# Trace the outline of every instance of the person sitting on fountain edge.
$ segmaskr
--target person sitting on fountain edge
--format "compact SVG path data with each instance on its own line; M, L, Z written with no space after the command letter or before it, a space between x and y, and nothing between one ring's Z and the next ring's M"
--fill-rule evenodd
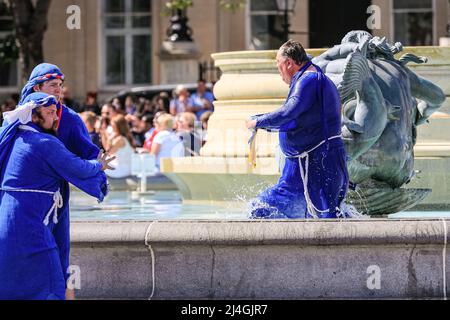
M289 40L281 46L277 54L277 66L283 81L290 86L287 98L283 106L272 112L260 115L252 116L246 123L247 128L252 130L263 129L269 131L279 131L280 148L286 158L281 177L276 185L264 191L255 199L251 202L250 218L329 218L344 217L346 213L339 210L347 192L349 180L346 163L347 157L341 134L341 106L339 94L333 82L324 74L320 68L311 62L301 44L293 40Z

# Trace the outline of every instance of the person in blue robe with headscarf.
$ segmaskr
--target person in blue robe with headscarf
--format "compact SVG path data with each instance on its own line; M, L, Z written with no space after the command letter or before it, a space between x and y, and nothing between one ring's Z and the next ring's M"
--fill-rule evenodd
M29 299L66 299L65 261L60 259L70 245L66 243L69 239L69 217L57 211L63 206L63 196L60 188L66 180L81 190L102 201L107 191L107 182L103 170L110 168L108 164L111 160L104 155L95 160L84 160L68 150L60 140L55 137L58 120L56 97L41 93L33 93L28 95L14 111L3 113L8 124L0 129L0 299L16 300Z
M269 131L279 131L279 140L280 148L285 157L285 163L280 179L276 185L264 191L255 199L251 201L250 218L330 218L345 217L346 213L341 210L341 205L346 195L349 181L346 163L347 159L341 134L341 106L340 99L337 89L331 80L325 76L320 68L312 63L300 43L290 40L281 46L277 54L277 66L283 81L289 85L289 92L284 105L280 108L272 112L251 117L247 122L247 128L254 130L261 129Z
M21 93L20 106L26 100L29 95L35 92L43 92L55 96L57 100L57 109L59 120L57 127L57 137L66 147L70 151L79 157L86 160L92 160L97 158L100 150L92 141L88 132L82 120L77 113L60 102L63 83L66 77L56 65L48 63L41 63L34 68L29 78ZM59 232L59 228L64 231L63 223L69 224L69 206L70 188L68 182L63 182L61 186L61 192L64 202L62 208L58 209L59 216L68 218L62 223L60 223L55 232ZM59 243L61 256L61 262L63 266L66 281L70 275L68 271L70 252L70 237L62 243ZM68 291L73 299L73 291ZM105 176L106 180L106 176L104 172L100 174Z
M65 77L59 68L55 65L48 63L41 63L34 68L30 76L28 81L22 90L19 105L23 104L24 100L31 94L35 92L41 92L55 96L58 101L57 105L59 120L57 131L57 136L64 144L66 148L83 159L91 160L96 158L100 151L98 147L92 143L90 136L82 120L77 113L60 102L62 87Z

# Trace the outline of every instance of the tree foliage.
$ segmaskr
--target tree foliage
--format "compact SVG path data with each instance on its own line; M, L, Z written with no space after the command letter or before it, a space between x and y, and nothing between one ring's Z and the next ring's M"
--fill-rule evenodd
M175 10L185 10L188 8L193 6L193 0L169 0L171 1L166 1L163 11L164 15L169 15ZM234 13L235 12L239 9L243 8L246 4L246 0L219 0L219 3L221 7Z
M51 1L52 0L0 0L7 5L13 17L16 42L19 54L20 63L22 70L22 81L25 82L34 67L38 64L43 62L43 40L45 32L47 29L48 21L47 17Z

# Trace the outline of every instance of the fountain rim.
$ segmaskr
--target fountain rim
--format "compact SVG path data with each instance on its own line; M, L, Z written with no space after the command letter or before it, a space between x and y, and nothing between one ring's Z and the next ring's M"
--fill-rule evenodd
M224 244L231 245L336 245L343 246L385 244L394 245L417 244L443 244L450 234L450 228L447 227L449 218L403 219L369 218L369 219L291 220L186 220L112 221L76 221L71 223L71 242L75 245L85 243L94 243L153 244L162 243L166 244L201 245Z

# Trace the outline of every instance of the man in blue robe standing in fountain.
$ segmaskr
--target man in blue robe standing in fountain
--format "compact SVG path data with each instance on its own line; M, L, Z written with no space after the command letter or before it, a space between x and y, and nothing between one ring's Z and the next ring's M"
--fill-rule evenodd
M106 179L102 172L110 168L108 164L113 158L108 159L105 154L94 160L84 160L69 151L60 140L55 137L58 122L56 97L43 93L32 93L26 97L14 111L3 113L8 124L0 128L0 299L40 299L66 299L66 266L69 243L69 217L57 211L63 206L63 196L60 188L67 180L81 190L102 201L107 191Z
M23 88L19 105L21 105L29 95L35 92L40 92L55 96L57 100L57 112L59 120L57 126L57 137L65 146L68 150L84 160L91 160L96 159L100 151L98 147L92 143L90 136L81 118L72 110L61 103L61 98L62 88L65 76L57 66L49 63L41 63L34 68L27 83ZM63 224L69 224L69 202L70 190L68 182L63 182L61 186L61 192L63 200L63 207L57 210L62 221L57 229L64 230ZM70 237L60 245L61 261L63 267L66 281L70 275L68 272L70 252ZM68 290L67 295L68 299L74 299L74 294L73 290ZM105 179L107 175L101 172ZM65 235L69 237L69 233Z
M345 217L346 213L341 211L341 204L345 197L348 187L348 175L346 163L346 154L341 134L341 106L339 94L333 82L323 74L322 70L311 62L301 44L290 39L280 47L276 57L278 69L282 78L289 86L289 92L284 105L272 112L252 117L246 124L249 130L264 129L268 131L279 131L279 141L281 150L286 158L281 177L276 185L262 192L251 204L251 210L250 217L255 218L330 218Z

